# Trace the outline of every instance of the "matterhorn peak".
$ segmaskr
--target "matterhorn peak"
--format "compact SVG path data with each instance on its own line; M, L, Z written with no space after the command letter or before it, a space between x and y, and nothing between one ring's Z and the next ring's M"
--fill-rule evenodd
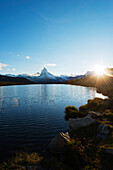
M47 74L48 72L46 68L44 67L41 72L40 76L43 75Z
M45 68L44 66L43 70L47 70L46 66Z
M41 72L40 77L41 78L47 78L52 79L56 79L55 76L48 72L46 68L44 67Z
M48 72L46 68L45 67L41 70L43 71L47 71Z

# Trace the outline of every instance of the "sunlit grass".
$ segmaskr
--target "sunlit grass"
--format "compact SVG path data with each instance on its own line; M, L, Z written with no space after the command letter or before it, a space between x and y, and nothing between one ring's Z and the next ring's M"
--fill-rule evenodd
M18 169L16 168L21 169L26 169L26 166L35 165L39 165L43 158L44 157L40 157L37 153L31 153L23 152L19 152L21 153L16 153L15 157L10 160L6 161L8 162L2 162L4 163L0 164L0 169L6 170L11 169L11 170L14 169Z

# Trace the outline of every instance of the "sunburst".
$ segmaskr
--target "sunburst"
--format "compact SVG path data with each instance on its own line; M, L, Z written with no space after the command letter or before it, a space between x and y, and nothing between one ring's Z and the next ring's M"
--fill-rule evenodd
M99 76L101 76L105 74L105 66L101 65L95 65L95 74Z

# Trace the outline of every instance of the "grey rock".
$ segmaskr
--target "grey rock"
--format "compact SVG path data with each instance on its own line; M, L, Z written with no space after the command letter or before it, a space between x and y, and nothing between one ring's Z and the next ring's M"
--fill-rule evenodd
M67 143L71 141L71 137L70 139L69 134L68 132L64 133L62 132L60 133L54 137L51 141L48 146L48 150L52 153L60 153L64 152L64 150L66 146Z
M89 111L88 114L90 116L93 118L96 118L94 119L98 118L99 115L101 115L101 113L92 111Z
M84 127L91 124L96 122L96 120L89 115L87 115L87 116L82 118L78 118L74 119L75 118L70 118L68 121L68 123L70 127L71 128Z
M104 124L100 124L102 125L99 125L98 130L98 132L97 136L104 139L108 136L109 132L109 129L108 128L110 127Z

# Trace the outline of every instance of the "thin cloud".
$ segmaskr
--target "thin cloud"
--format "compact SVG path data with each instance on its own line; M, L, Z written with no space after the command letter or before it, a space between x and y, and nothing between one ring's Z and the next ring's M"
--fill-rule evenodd
M9 65L0 63L0 70L3 70L3 67L7 67Z
M55 67L57 65L55 64L46 64L43 66Z
M30 56L27 56L24 58L29 59L30 59Z

